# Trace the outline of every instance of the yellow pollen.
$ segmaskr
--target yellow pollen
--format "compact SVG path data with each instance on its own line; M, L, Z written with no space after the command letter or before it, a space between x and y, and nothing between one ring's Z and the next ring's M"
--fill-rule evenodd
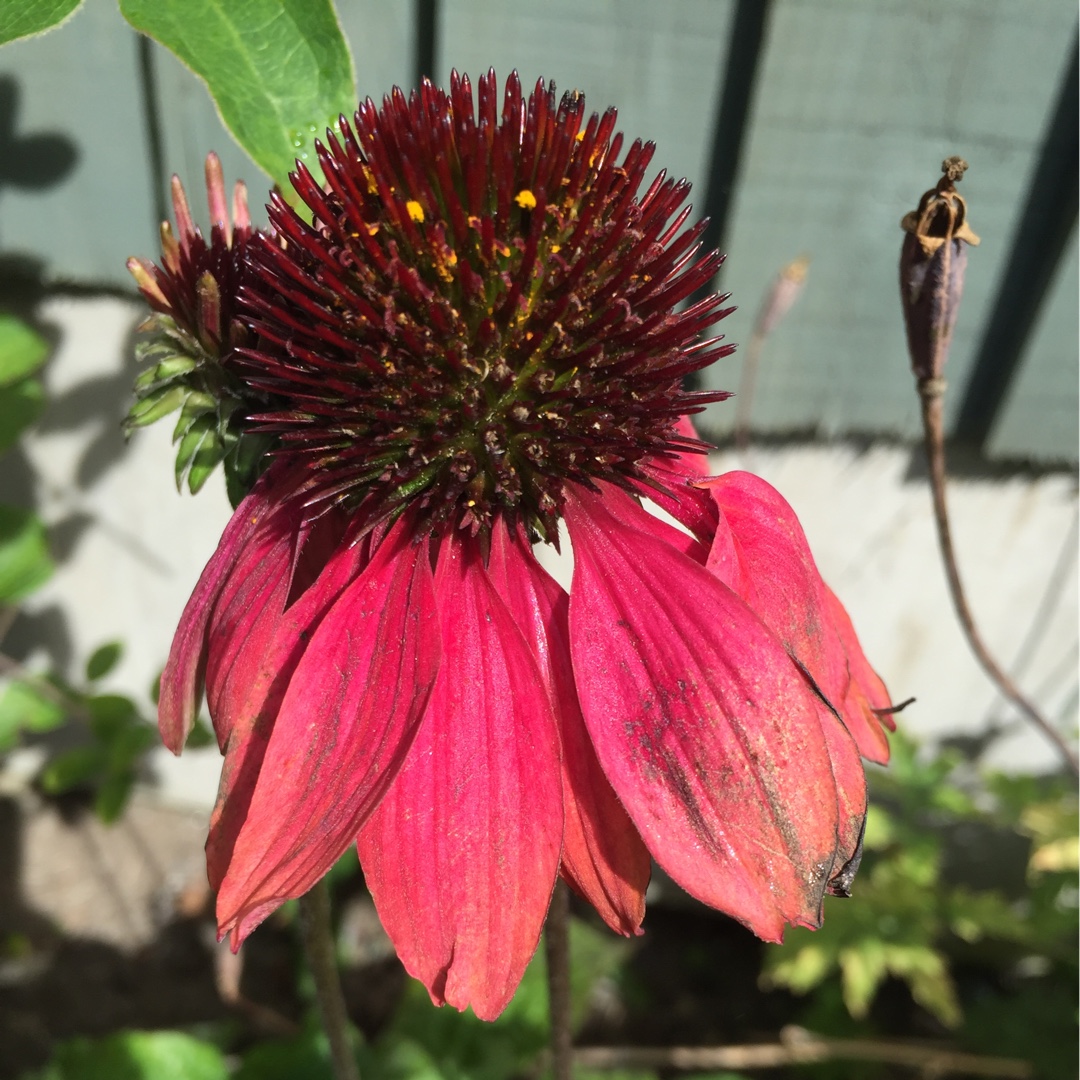
M537 204L536 198L530 190L523 189L516 195L515 200L519 207L530 210L535 208Z
M574 139L578 142L582 142L585 137L585 130L579 130Z
M423 209L420 203L415 200L409 200L406 204L406 208L410 218L415 222L420 223L424 221L425 217Z
M551 254L557 254L561 249L561 244L552 244L550 250Z

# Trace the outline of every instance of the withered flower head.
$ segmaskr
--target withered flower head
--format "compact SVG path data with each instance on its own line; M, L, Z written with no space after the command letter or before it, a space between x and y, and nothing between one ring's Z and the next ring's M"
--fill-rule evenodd
M921 380L942 378L961 297L967 258L966 245L978 245L979 238L968 225L966 202L956 191L955 184L969 167L963 159L953 156L942 162L943 176L934 188L924 193L916 210L905 215L900 226L905 232L900 261L900 290L910 356L915 376Z

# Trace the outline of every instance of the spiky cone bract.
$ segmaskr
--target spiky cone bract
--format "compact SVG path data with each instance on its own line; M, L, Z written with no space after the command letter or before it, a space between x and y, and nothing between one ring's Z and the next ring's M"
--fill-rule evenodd
M252 429L276 441L271 463L229 523L183 614L161 685L160 722L165 743L179 753L204 689L225 763L206 852L221 933L237 945L279 904L306 891L354 841L376 906L403 962L437 1000L493 1018L507 1004L536 945L556 877L562 875L618 933L639 933L652 857L690 893L776 941L787 924L818 925L825 892L847 893L858 857L866 794L860 754L884 761L888 750L877 711L889 705L840 604L821 580L792 509L764 482L743 472L710 479L688 414L727 395L684 392L682 379L730 350L700 335L726 313L722 296L678 307L714 276L720 258L698 252L701 226L686 228L688 186L660 175L645 188L651 144L622 145L613 111L587 119L580 94L557 98L542 81L527 98L512 75L500 103L493 72L476 85L454 74L448 94L426 82L418 93L365 104L318 148L325 189L300 166L292 181L312 221L271 197L272 237L253 237L239 312L249 336L229 360L246 393L275 403L251 416ZM569 593L540 568L532 543L555 542L564 528L576 562ZM640 504L646 494L673 513L685 532L659 521Z

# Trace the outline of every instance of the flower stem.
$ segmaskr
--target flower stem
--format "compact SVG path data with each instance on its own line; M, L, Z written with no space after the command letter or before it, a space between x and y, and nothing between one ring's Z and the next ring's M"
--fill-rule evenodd
M323 878L309 892L299 898L300 920L303 942L308 963L315 981L317 1000L323 1026L329 1040L334 1080L359 1080L359 1072L350 1044L347 1015L337 968L331 926L329 889Z
M548 978L553 1080L571 1080L572 1072L569 918L569 895L565 883L558 879L555 887L545 927L545 940Z
M1007 699L1055 745L1074 775L1080 775L1080 766L1075 752L1064 738L1021 691L988 650L976 626L963 589L952 541L946 501L946 471L943 429L943 401L945 389L945 379L929 377L916 380L920 399L934 511L942 557L954 606L959 620L972 650L983 669Z

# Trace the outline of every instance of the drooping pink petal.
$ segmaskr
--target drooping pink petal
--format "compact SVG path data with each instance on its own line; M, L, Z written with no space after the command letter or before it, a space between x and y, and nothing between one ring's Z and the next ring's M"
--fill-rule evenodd
M568 596L537 562L522 531L514 537L501 519L493 531L489 572L507 606L537 658L555 710L562 743L562 776L564 825L561 873L578 893L589 902L612 929L627 936L639 933L645 909L645 891L651 874L651 858L635 828L604 775L584 725L574 681L569 647Z
M827 605L834 626L845 648L851 680L849 688L850 707L845 710L845 719L850 711L853 717L856 711L862 714L867 727L868 741L879 748L880 756L874 756L864 750L864 756L883 765L888 760L889 750L887 739L881 729L882 725L893 731L897 728L890 712L891 699L883 682L868 662L854 629L849 614L826 583L824 587Z
M218 891L231 865L236 840L245 823L280 707L295 671L321 621L344 591L367 566L370 546L367 538L357 544L344 543L331 557L321 574L294 604L281 611L281 598L288 585L279 580L247 636L221 645L230 655L232 664L224 669L220 684L207 684L212 717L225 757L206 845L208 877L212 888Z
M443 539L435 579L443 642L443 664L424 719L403 768L360 834L357 849L379 916L408 972L425 984L436 1004L471 1005L479 1017L493 1020L509 1001L537 944L558 869L563 824L558 732L537 663L481 562L478 541L455 534Z
M753 474L736 470L701 483L715 500L720 516L707 567L740 596L777 635L848 725L865 757L877 761L887 760L888 744L874 713L859 706L860 687L852 688L848 643L853 643L869 672L846 614L822 581L800 524L792 508L770 484ZM846 626L846 640L837 619L838 609ZM876 676L879 691L885 690Z
M252 573L267 571L262 561L267 557L273 562L278 539L284 530L281 525L280 491L283 480L283 470L271 468L241 503L226 526L217 548L204 570L182 614L162 676L158 710L160 731L165 745L178 755L193 725L203 691L207 664L208 628L222 592L230 583Z
M718 516L715 504L707 492L696 485L709 475L708 455L685 451L672 457L654 456L643 463L643 467L650 476L671 491L673 495L666 495L646 485L639 485L640 494L654 501L694 534L698 539L708 543L715 530ZM701 441L689 416L682 416L675 426L675 433L684 439Z
M232 572L220 593L207 626L206 700L222 753L229 744L234 725L243 715L244 704L249 700L261 666L284 612L303 509L291 502L277 508L267 527L239 553Z
M829 710L821 707L819 714L828 749L837 794L838 840L836 855L829 876L827 891L832 895L848 896L862 853L862 842L867 806L866 780L859 749L847 727Z
M228 869L218 891L218 921L221 932L230 932L234 949L267 914L286 900L306 892L345 851L401 766L429 696L439 666L439 635L427 543L412 543L409 522L402 520L382 541L361 574L347 587L319 623L293 673L279 709L242 828L236 838Z
M602 495L570 489L565 512L576 561L570 601L571 652L583 714L603 769L657 861L693 896L738 918L765 940L780 940L785 923L818 925L821 901L838 850L837 794L820 712L823 708L776 637L736 595L707 570L658 537L648 515L625 494L606 486ZM637 518L640 531L627 530L624 523Z

